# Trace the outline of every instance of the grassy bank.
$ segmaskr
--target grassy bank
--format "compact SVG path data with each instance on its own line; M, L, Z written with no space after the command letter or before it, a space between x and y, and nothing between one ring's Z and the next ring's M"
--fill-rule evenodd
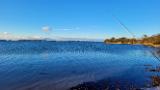
M109 39L107 39L104 41L105 43L114 44L140 44L148 46L156 47L160 47L160 34L155 35L149 36L145 35L141 38L125 38L127 37L115 38L113 37Z

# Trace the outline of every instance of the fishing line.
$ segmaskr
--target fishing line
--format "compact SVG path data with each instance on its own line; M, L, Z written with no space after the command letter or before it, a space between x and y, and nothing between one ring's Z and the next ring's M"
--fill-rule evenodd
M132 35L133 38L135 38L135 36L126 26L126 25L121 22L120 19L119 19L114 15L112 13L112 17L118 22L116 23L119 23L122 28L127 32Z
M119 23L121 27L131 35L132 35L132 36L134 40L136 36L135 36L133 32L130 31L124 23L122 23L122 21L114 15L112 13L112 17ZM160 62L160 60L154 53L154 52L149 49L149 51L154 58ZM143 46L145 46L144 44ZM147 48L147 50L148 50L148 49Z

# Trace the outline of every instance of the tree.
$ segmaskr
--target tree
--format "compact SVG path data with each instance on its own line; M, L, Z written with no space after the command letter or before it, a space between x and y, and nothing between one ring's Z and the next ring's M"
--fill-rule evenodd
M143 38L147 38L148 36L147 35L143 35Z

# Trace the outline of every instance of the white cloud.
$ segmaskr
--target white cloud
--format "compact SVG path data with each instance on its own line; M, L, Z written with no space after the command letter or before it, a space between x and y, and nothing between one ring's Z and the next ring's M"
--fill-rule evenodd
M43 26L42 29L43 32L47 33L52 31L52 28L48 26Z
M77 27L75 28L67 28L55 29L56 30L68 31L73 30L79 30L81 28Z
M6 32L3 32L3 34L8 35L10 33Z
M38 36L29 36L21 35L17 35L6 32L2 32L1 34L0 32L0 40L37 40L44 39L42 37Z
M69 31L70 30L74 30L72 29L67 28L65 29L58 29L60 30Z

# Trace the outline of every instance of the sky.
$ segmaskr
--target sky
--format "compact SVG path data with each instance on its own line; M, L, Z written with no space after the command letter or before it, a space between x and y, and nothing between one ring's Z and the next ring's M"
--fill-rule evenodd
M40 37L55 38L77 38L98 39L102 39L114 37L131 37L131 35L122 28L113 17L113 14L119 19L128 27L130 31L136 35L136 37L140 37L145 34L149 35L158 34L160 31L160 0L0 0L0 38L7 38L31 37L42 38Z

